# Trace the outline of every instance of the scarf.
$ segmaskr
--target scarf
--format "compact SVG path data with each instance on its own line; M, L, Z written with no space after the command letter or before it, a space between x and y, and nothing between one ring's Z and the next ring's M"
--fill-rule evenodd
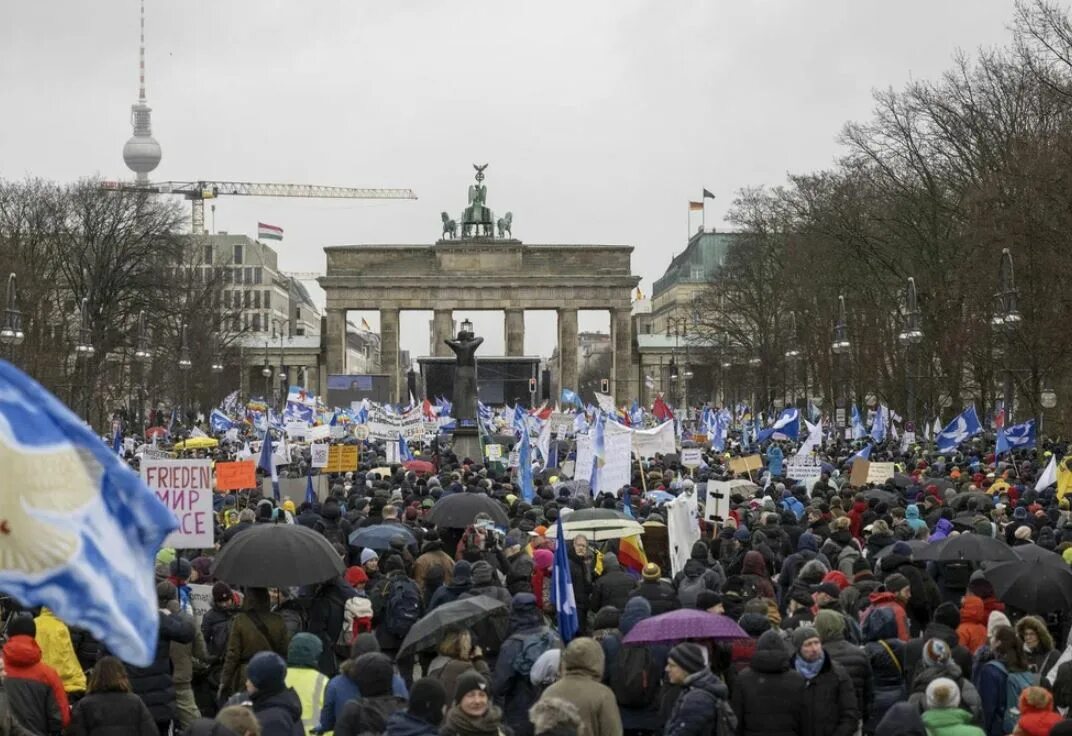
M446 718L447 725L456 733L478 736L498 736L501 732L500 728L501 722L501 711L495 705L489 705L488 709L483 716L475 717L465 714L459 706L453 706L449 711Z
M806 680L810 680L819 674L825 662L825 652L824 655L814 662L809 662L799 655L794 658L794 667Z

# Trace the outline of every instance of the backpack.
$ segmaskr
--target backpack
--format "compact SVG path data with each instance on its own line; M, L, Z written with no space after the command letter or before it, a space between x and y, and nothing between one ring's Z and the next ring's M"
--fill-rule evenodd
M340 527L337 523L329 525L322 520L318 520L314 528L321 533L330 543L337 543L347 547L348 540Z
M347 653L346 657L355 638L361 633L370 632L372 627L373 610L372 603L368 598L361 596L355 596L350 598L345 602L343 618L343 625L340 631L337 647L344 648Z
M725 699L716 697L716 728L714 732L715 736L731 736L737 733L738 725L738 720L736 714L730 705Z
M540 632L521 638L521 649L513 662L513 671L523 678L528 679L535 662L544 652L555 647L556 642L553 632L548 628L544 627Z
M997 660L990 662L1006 675L1005 688L1005 706L1003 723L1004 733L1012 733L1015 729L1020 717L1019 700L1021 693L1025 688L1039 684L1039 674L1027 671L1023 672L1009 672L1003 663Z
M404 638L411 628L421 617L421 600L420 593L414 581L402 575L397 575L388 585L384 611L385 615L384 626L387 632L398 638Z
M644 708L653 703L658 692L660 684L659 672L654 672L654 663L650 648L642 645L623 645L620 650L611 675L611 688L619 705L634 708Z
M706 581L704 575L693 577L684 576L680 581L677 592L677 598L683 608L695 608L696 603L699 593L707 589Z

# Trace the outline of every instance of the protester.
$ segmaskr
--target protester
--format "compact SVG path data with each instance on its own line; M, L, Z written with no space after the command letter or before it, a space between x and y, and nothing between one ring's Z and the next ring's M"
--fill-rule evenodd
M77 696L86 691L86 677L73 646L71 633L67 625L57 618L48 607L42 607L39 615L35 618L36 632L36 641L41 649L43 662L54 669L63 681L65 690L69 696Z
M444 632L437 646L437 656L429 665L426 675L440 681L447 692L454 692L458 677L467 672L475 671L487 678L490 674L489 668L483 657L479 646L475 644L469 629L454 627Z
M279 655L281 659L286 656L290 637L283 619L280 615L269 610L268 592L262 588L246 589L243 609L234 618L230 630L221 677L221 695L242 691L245 686L247 664L258 652L271 651Z
M461 676L458 680L453 699L453 704L448 711L440 732L441 736L501 736L505 726L500 709L492 703L488 681L480 673L470 672ZM527 711L523 715L523 723L529 723Z
M570 703L577 708L584 726L584 732L589 736L614 736L622 732L622 723L613 691L603 684L605 657L599 643L589 637L579 637L571 641L561 655L562 677L544 691L540 699L559 699Z
M141 698L133 694L124 665L115 657L105 656L97 663L90 678L86 696L79 701L73 710L71 721L66 733L70 736L157 736L159 731L152 715Z
M274 651L260 651L252 657L246 669L246 689L249 693L252 710L260 725L262 736L297 736L305 732L302 723L302 707L298 696L286 683L287 666L285 660Z
M285 684L297 694L301 705L301 722L306 729L316 726L320 721L325 691L330 678L317 669L322 649L322 644L319 638L310 633L302 632L292 637L288 646L287 665Z
M391 715L404 709L406 705L406 700L393 694L392 690L395 671L390 658L381 652L374 652L361 655L355 661L353 667L361 697L347 702L335 725L334 733L338 736L358 736L364 733L383 733Z
M3 646L3 659L6 672L4 684L12 714L21 725L34 733L49 736L60 733L69 724L70 716L67 696L61 680L55 670L42 662L41 651L35 639L36 627L33 617L25 614L16 614L7 625L8 640Z
M983 728L988 736L1003 736L1012 732L1016 725L1019 715L1019 697L1023 690L1039 682L1038 675L1030 672L1030 665L1023 650L1023 644L1010 626L997 626L990 638L990 646L995 657L978 669L974 684L979 692L983 711Z
M922 718L930 736L982 736L984 732L978 726L970 725L971 715L960 707L960 693L955 682L946 678L937 678L926 689L926 709L923 713Z
M445 688L439 680L431 677L424 677L415 682L410 693L406 709L392 714L387 719L385 732L386 736L438 736L439 728L445 714L448 700Z
M850 736L857 730L861 715L856 702L854 685L847 671L833 661L823 650L821 640L814 628L802 627L793 633L792 640L794 649L793 666L805 679L803 722L801 733L805 736Z

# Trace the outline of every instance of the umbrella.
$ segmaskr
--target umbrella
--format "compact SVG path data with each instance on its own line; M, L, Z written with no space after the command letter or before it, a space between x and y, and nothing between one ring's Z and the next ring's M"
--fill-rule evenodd
M1054 611L1065 610L1072 606L1072 571L1057 555L1053 555L1063 566L1041 563L1026 565L1020 560L998 564L984 571L985 577L993 584L996 597L1006 604L1024 612L1044 615Z
M576 511L563 518L562 527L564 536L569 540L581 534L593 541L600 541L620 538L644 533L643 527L634 519L621 512L609 509L599 508L590 508Z
M1014 561L1018 559L1011 549L1003 542L988 536L971 533L966 533L929 545L914 556L916 560L930 560L942 562L955 561L968 561L987 562Z
M909 476L904 474L899 473L894 475L892 480L894 485L899 488L906 488L914 483L913 479Z
M677 641L689 639L705 639L722 640L749 639L748 635L731 617L692 609L680 609L645 619L636 624L623 640L624 644L634 644Z
M461 492L442 497L432 506L427 518L439 528L464 528L473 523L476 516L481 513L488 514L497 526L509 527L509 519L502 505L497 501L482 493Z
M406 470L411 470L418 473L435 474L435 466L431 462L424 460L411 460L404 463L403 466Z
M911 549L914 556L930 545L926 540L913 539L906 542ZM880 550L873 558L876 561L887 555L892 553L894 544L890 544Z
M506 604L489 596L479 595L468 598L464 598L440 605L413 624L401 645L397 657L403 657L410 653L434 648L442 638L445 630L452 627L467 627L489 616L501 635L505 637L507 625Z
M971 500L975 500L981 509L986 510L993 506L993 499L989 494L977 491L957 493L949 502L949 506L957 511L966 509Z
M743 493L748 492L753 494L759 490L759 486L750 480L744 479L734 479L727 482L726 486L726 490L731 493L739 492Z
M1025 562L1055 566L1064 569L1069 569L1069 567L1060 554L1046 549L1035 544L1025 544L1011 548L1014 554L1021 560Z
M211 570L214 577L234 585L249 587L290 587L322 582L345 573L345 566L331 545L322 534L303 526L291 524L265 524L255 526L236 535L214 559Z
M145 438L151 440L153 436L159 437L166 437L168 434L168 430L160 425L148 428L145 432Z
M657 503L663 503L671 501L675 499L674 495L668 492L659 490L660 491L651 491L646 494L646 498Z
M217 439L209 437L191 437L189 439L175 443L174 450L200 449L206 449L218 447L219 443Z
M863 496L869 500L874 499L888 504L896 502L898 495L893 492L878 488L874 488L863 492Z
M376 550L386 550L390 548L391 540L397 537L403 537L406 546L417 547L417 540L411 531L406 527L399 524L392 523L390 524L378 524L358 529L349 535L349 544L356 547L369 548Z
M941 478L931 479L927 480L926 485L935 485L941 490L955 487L955 483L949 478Z

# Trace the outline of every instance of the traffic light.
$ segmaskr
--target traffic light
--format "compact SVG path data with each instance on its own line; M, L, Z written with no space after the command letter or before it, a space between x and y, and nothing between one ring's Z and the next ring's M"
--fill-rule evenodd
M602 378L600 382L600 391L605 394L609 393L609 378Z
M537 380L534 376L529 379L529 390L530 394L535 394L537 390Z

